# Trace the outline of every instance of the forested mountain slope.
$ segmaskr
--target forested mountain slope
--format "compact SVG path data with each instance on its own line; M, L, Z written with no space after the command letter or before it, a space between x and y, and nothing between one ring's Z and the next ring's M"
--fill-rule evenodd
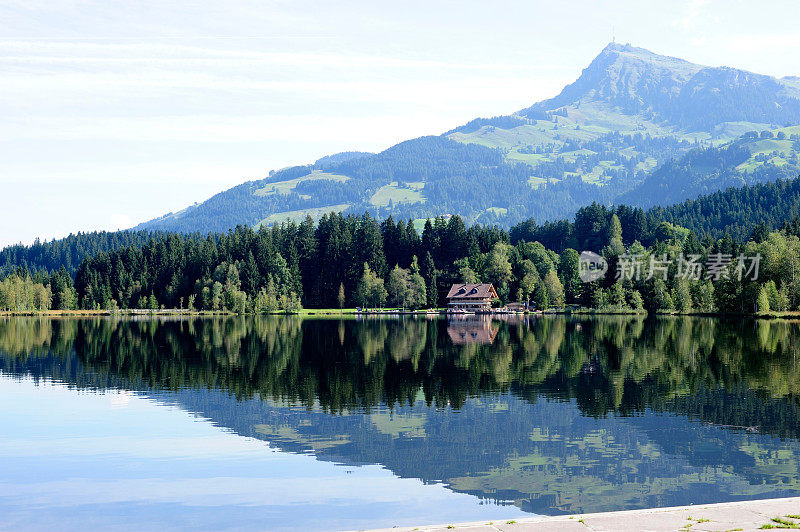
M10 273L19 268L28 269L34 271L57 271L63 267L69 275L73 275L83 260L96 255L101 252L112 252L122 248L142 245L158 235L155 231L141 230L140 231L92 232L72 234L65 238L42 242L37 240L34 244L28 246L20 244L9 246L0 250L0 276Z
M437 215L459 214L469 222L512 224L530 217L540 221L570 217L580 206L596 201L615 204L622 197L643 206L675 202L732 185L770 181L790 174L800 148L800 130L786 127L800 124L800 82L795 78L779 79L729 68L705 67L630 46L612 43L559 95L508 116L474 120L440 136L423 137L403 142L377 154L350 152L324 157L313 164L274 171L265 179L244 183L187 209L141 224L139 228L186 232L226 230L238 224L268 224L333 211L363 212L367 210L380 217L425 218ZM727 152L704 152L734 141ZM756 146L754 140L771 141L779 146ZM672 177L681 174L680 186L671 186ZM727 160L742 160L733 166ZM764 130L773 136L762 138ZM663 195L665 183L671 189Z
M800 234L798 230L798 219L800 215L800 179L796 178L791 180L783 180L738 188L732 188L667 207L654 207L647 211L648 218L653 221L659 220L673 223L694 231L699 234L707 234L713 238L721 238L727 234L737 241L745 241L759 225L771 229L779 229L786 225L791 225L793 234Z
M795 126L774 131L751 132L721 147L698 148L678 159L669 161L653 172L636 188L619 196L616 201L623 204L645 207L671 205L704 194L728 188L770 181L780 178L790 178L800 175L800 161L797 156L800 149L800 127Z
M596 203L580 208L573 221L565 220L537 224L533 218L512 226L510 233L511 243L522 241L542 243L545 247L559 252L568 247L584 250L599 251L605 243L613 215L621 222L623 243L628 245L637 240L646 246L676 231L688 230L708 241L723 239L731 243L744 243L758 230L766 232L785 228L790 234L800 234L800 177L723 190L666 207L659 206L646 209L624 205L608 207Z

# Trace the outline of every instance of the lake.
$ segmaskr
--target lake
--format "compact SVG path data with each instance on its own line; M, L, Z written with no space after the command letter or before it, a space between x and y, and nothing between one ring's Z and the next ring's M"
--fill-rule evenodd
M677 317L591 317L539 316L493 320L487 317L323 319L284 317L51 319L30 317L0 319L0 529L265 529L274 530L353 529L500 519L536 514L556 515L800 495L800 322Z

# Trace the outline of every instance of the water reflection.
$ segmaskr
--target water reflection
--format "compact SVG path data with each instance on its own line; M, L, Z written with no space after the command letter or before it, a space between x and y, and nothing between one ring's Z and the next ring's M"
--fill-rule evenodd
M453 490L488 500L514 503L525 511L541 513L583 512L800 494L800 366L797 355L800 326L793 322L671 318L643 319L623 316L579 319L555 316L494 321L478 317L461 319L326 320L277 317L264 318L87 320L21 318L0 320L0 369L5 373L52 379L83 388L126 388L166 398L241 435L265 440L287 452L312 453L321 460L353 465L380 464L402 477L444 482Z
M492 344L500 327L487 315L469 316L456 316L449 317L447 329L447 333L453 343L457 345L464 345L473 343L484 344Z

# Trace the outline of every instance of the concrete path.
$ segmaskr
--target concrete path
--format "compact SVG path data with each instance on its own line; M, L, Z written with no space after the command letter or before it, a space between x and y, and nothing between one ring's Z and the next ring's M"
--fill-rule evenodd
M430 532L497 532L593 532L722 532L763 530L769 528L781 529L790 528L800 528L800 497L690 506L575 515L571 516L522 518L514 520L383 529L387 532L409 532L413 531Z

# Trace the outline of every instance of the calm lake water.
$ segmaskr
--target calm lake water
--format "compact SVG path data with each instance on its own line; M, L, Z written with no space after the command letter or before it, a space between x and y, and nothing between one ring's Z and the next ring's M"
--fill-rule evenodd
M285 317L197 319L70 319L0 318L0 529L352 529L509 518L526 515L590 512L800 495L800 324L774 321L612 317L578 319L560 316L496 321L481 318L332 320Z

